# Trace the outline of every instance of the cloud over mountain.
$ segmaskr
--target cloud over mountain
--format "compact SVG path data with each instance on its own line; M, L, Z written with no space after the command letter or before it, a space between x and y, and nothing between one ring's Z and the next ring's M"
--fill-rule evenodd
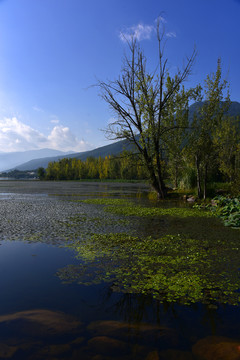
M68 127L64 127L60 125L55 125L47 136L20 121L15 117L12 118L8 118L0 119L0 151L6 152L21 151L36 149L46 148L57 149L63 151L84 151L89 149L89 144L82 140L80 140L72 133Z

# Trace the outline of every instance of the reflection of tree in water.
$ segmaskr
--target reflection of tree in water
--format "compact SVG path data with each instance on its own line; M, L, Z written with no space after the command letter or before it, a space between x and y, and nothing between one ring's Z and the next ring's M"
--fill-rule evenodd
M125 322L132 323L140 323L144 321L152 321L154 317L154 322L160 325L161 323L161 313L163 310L162 305L151 296L143 296L138 294L124 293L119 293L113 292L111 286L105 286L101 293L101 303L100 307L106 307L108 313L112 313L124 320Z
M238 244L234 241L202 240L190 239L179 235L173 236L168 235L158 239L149 238L142 239L124 234L96 234L85 240L74 243L68 246L76 251L76 255L82 262L78 265L69 265L59 270L57 274L64 282L76 282L87 285L105 282L110 283L112 291L136 294L151 295L162 302L166 301L171 303L176 302L187 304L201 302L213 307L218 303L226 303L235 305L239 303L239 290L240 286Z
M100 291L100 300L99 309L105 308L107 313L115 314L117 318L121 318L125 322L129 324L135 324L154 323L160 328L165 328L167 322L169 326L169 319L172 319L174 324L174 328L178 328L185 336L190 338L193 333L199 337L204 336L204 329L208 328L211 334L217 335L218 325L222 322L222 318L216 306L209 306L209 304L193 303L187 306L182 306L176 302L172 303L165 301L161 303L150 295L146 295L127 293L117 293L112 290L111 286L105 285ZM197 319L197 327L194 328L194 324ZM229 328L225 327L225 331L227 334ZM201 326L199 326L199 321L198 316L200 319ZM225 304L225 308L229 307Z

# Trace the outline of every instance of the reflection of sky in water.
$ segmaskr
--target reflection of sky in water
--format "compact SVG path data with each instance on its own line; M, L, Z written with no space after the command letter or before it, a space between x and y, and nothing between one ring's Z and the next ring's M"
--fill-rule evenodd
M70 253L54 246L43 244L29 244L18 241L11 242L5 241L1 241L0 252L0 262L1 274L5 275L0 277L0 288L6 290L1 293L1 313L10 312L17 308L22 309L28 308L31 303L36 307L42 306L42 298L48 299L45 306L57 299L59 280L54 275L59 266L64 266L74 259Z
M0 199L4 199L11 198L18 196L18 194L12 193L0 193Z
M32 198L36 198L36 194L23 194L7 192L5 193L0 193L0 200L15 199L21 200L22 199ZM38 194L37 197L43 197L48 196L47 194Z

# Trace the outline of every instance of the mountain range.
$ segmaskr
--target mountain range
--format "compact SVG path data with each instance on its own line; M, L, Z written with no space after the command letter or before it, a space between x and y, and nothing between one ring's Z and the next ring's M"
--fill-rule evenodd
M5 169L2 163L2 156L5 161L7 153L1 153L0 154L0 171L21 170L19 171L35 170L41 167L47 168L49 162L56 161L65 158L76 158L84 161L89 157L100 157L98 156L104 157L110 155L116 155L126 150L130 150L131 146L126 140L122 140L111 144L88 151L76 153L65 153L54 150L51 151L59 153L58 154L50 153L51 149L43 149L42 154L48 154L41 156L41 155L33 157L29 161L23 162L10 168L10 163L5 163ZM24 153L8 153L10 159L13 161L11 158L12 154L15 162L16 156L18 154L18 160L22 156L28 155L31 156L37 154L33 152L29 154Z
M104 157L110 155L117 155L125 150L129 150L133 147L129 142L125 140L121 140L111 144L97 148L93 150L83 152L75 153L66 153L56 150L46 149L12 153L0 153L0 171L7 171L15 169L22 171L33 170L37 169L41 167L47 168L49 162L56 161L67 157L70 158L76 158L84 161L89 157ZM236 116L240 116L240 102L231 102L231 104L228 111L228 115L236 117ZM190 122L193 117L193 114L202 106L203 102L199 102L192 104L189 108L189 116Z
M31 160L40 158L51 157L63 156L67 156L73 152L64 152L57 150L49 149L45 148L47 149L32 150L19 152L0 152L0 171L4 171L8 169L16 168L20 165Z

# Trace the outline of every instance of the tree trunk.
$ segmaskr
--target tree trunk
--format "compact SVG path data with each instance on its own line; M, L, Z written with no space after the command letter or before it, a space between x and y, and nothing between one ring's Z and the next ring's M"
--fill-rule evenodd
M145 149L142 154L144 158L145 163L149 173L151 184L154 189L157 193L158 197L158 199L163 199L165 198L167 194L167 190L163 179L161 165L161 164L158 156L157 159L157 167L156 165L155 167Z
M174 180L175 184L174 183L176 189L177 187L178 189L178 165L179 164L175 163L175 182Z
M154 170L154 168L150 165L148 165L148 169L149 171L151 184L154 189L157 193L158 197L158 199L163 199L165 198L167 194L167 190L164 182L161 175L161 172L158 172L157 177Z
M207 172L208 168L206 163L205 165L204 170L204 192L203 196L204 200L206 200L207 194Z
M200 166L200 162L199 157L197 154L195 158L197 173L197 183L198 197L201 198L202 198L202 194L201 181Z
M157 181L155 182L156 181L152 182L152 185L154 189L157 193L158 197L158 199L165 199L165 198L167 195L167 191L165 185L162 181L160 182Z

